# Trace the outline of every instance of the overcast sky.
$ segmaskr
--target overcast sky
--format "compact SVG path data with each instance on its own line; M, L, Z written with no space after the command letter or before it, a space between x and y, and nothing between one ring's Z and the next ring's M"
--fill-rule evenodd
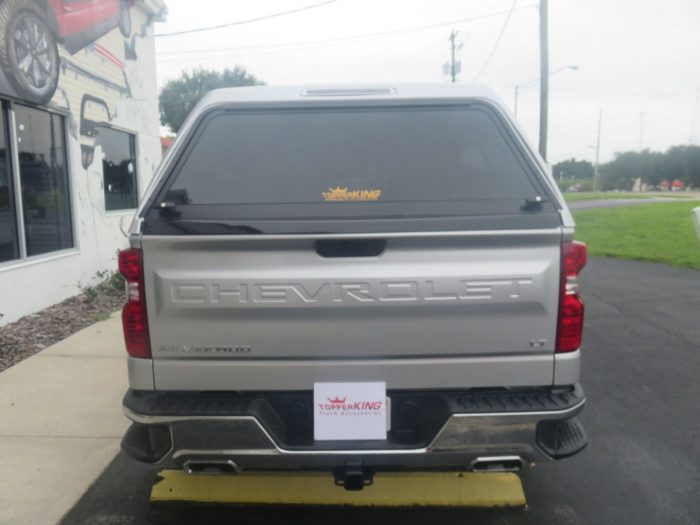
M539 77L537 0L518 0L491 61L486 64L514 0L337 0L327 5L255 23L183 35L156 38L159 86L188 69L199 67L218 69L240 64L269 85L341 82L448 82L441 69L449 56L448 36L452 30L460 31L462 71L457 82L470 83L486 65L476 82L492 86L512 109L515 86ZM594 159L599 107L603 109L600 161L609 160L615 152L643 148L663 150L674 144L700 143L700 0L550 0L550 71L566 68L550 77L549 161L554 162L571 157ZM220 0L166 0L169 10L167 22L155 25L158 34L254 18L318 3L325 0L268 0L224 2ZM533 82L519 89L518 118L535 144L538 131L538 84Z

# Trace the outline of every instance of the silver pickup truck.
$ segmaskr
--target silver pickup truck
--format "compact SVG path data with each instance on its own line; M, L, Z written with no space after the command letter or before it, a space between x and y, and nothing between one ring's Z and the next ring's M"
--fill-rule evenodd
M576 279L586 262L586 246L574 240L574 223L547 167L491 90L472 87L407 85L368 87L254 87L217 90L207 95L191 113L143 199L130 231L130 247L119 254L120 270L127 282L127 302L122 313L131 385L122 402L127 417L133 421L121 445L134 459L199 472L237 473L244 469L314 469L334 472L336 483L355 490L370 482L376 470L458 469L468 471L517 471L537 461L563 458L581 451L588 439L577 417L586 400L578 379L584 308Z

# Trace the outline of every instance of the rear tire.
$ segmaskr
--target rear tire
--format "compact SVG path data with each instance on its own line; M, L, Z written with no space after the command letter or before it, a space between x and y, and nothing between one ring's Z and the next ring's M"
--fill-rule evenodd
M52 98L58 85L59 69L59 55L55 36L42 15L33 5L25 0L6 0L0 7L0 65L18 96L37 103L46 103Z

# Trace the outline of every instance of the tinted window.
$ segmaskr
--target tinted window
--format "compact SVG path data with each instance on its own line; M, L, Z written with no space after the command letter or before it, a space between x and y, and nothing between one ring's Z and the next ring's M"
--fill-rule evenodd
M73 247L73 240L66 159L63 117L35 109L17 105L15 109L16 116L20 179L27 250L29 256Z
M102 147L103 157L102 161L104 182L105 202L105 207L107 211L136 208L138 199L136 181L134 135L108 128L102 127L99 133L99 141Z
M0 262L14 259L19 256L16 231L16 219L15 214L11 167L10 162L10 155L7 140L5 114L3 110L0 114Z
M440 213L439 202L514 201L520 203L537 193L495 119L483 110L466 108L437 108L320 110L264 112L230 112L213 116L207 122L181 166L166 198L181 204L323 204L327 206L350 200L372 203L365 215L381 214L383 203L433 202L433 213Z

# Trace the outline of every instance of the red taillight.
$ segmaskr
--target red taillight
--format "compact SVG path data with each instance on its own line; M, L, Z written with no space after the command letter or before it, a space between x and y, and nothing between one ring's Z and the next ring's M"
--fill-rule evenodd
M122 315L123 329L127 351L132 357L141 358L151 358L151 353L144 291L143 272L143 259L141 250L132 248L119 251L119 272L125 277L126 285L127 301L123 308Z
M138 249L127 249L120 251L118 263L119 267L119 271L127 281L140 281L142 276L142 251Z
M561 353L575 351L580 347L582 339L584 315L584 304L579 295L578 275L587 262L586 246L581 241L565 242L562 247L562 266L561 273L562 279L561 286L556 351Z

